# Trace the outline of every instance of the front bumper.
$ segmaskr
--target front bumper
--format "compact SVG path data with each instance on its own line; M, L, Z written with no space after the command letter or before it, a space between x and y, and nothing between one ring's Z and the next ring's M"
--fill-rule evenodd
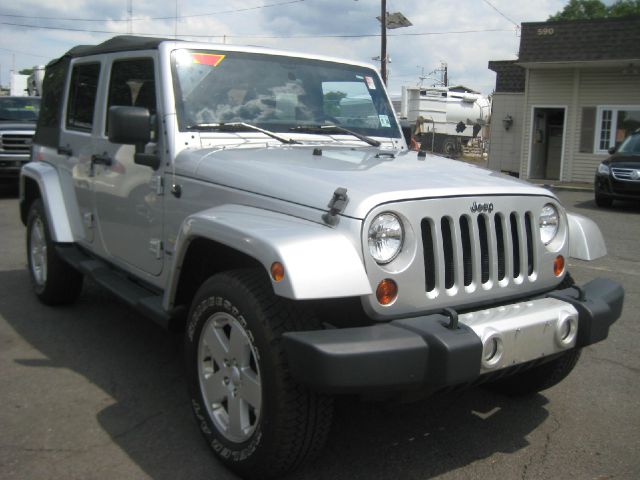
M640 200L640 181L632 181L618 180L609 175L603 175L597 174L594 183L594 189L597 195L623 200Z
M606 339L610 325L621 315L624 296L622 285L599 277L580 289L572 288L558 290L528 301L459 315L458 328L450 328L450 318L442 313L393 321L388 323L364 327L285 333L284 344L292 374L297 381L315 390L331 393L365 393L374 391L405 390L424 388L433 390L472 382L484 374L558 354L573 348L580 348ZM498 355L487 361L488 354L495 350Z

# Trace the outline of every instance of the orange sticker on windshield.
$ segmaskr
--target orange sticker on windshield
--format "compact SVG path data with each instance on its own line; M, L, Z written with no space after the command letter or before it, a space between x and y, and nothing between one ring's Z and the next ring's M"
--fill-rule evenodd
M192 55L193 63L198 64L206 65L215 67L218 66L225 57L225 55L215 54L193 53Z

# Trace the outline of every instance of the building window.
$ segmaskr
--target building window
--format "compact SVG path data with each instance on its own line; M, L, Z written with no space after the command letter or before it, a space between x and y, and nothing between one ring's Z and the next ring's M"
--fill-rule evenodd
M597 124L599 128L596 134L596 142L597 148L596 153L606 153L610 147L617 146L629 135L640 128L640 107L635 106L631 107L600 107L598 110L598 119Z

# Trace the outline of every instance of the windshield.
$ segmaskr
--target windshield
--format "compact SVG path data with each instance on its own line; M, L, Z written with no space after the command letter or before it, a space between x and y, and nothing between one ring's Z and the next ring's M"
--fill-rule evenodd
M239 52L225 52L178 50L172 56L179 127L184 130L197 125L237 122L244 122L277 132L290 132L293 128L302 126L337 125L367 136L390 137L398 138L400 133L389 103L377 76L371 69L331 62L289 57Z
M38 117L40 101L40 98L20 97L0 97L0 120L5 121L30 122L36 122Z
M626 138L617 150L616 154L617 153L640 154L640 133L636 133Z

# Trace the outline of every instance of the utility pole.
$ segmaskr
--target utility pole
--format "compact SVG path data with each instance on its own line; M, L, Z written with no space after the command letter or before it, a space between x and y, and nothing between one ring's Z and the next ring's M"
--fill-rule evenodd
M128 27L128 34L133 34L132 23L133 8L132 4L133 0L128 0L127 10L128 16L128 23L127 21Z
M442 67L443 69L443 82L445 87L448 87L448 67L447 63L443 63Z
M387 83L387 35L386 37L387 25L386 0L381 0L381 14L380 18L381 26L381 74L383 82L386 87Z

